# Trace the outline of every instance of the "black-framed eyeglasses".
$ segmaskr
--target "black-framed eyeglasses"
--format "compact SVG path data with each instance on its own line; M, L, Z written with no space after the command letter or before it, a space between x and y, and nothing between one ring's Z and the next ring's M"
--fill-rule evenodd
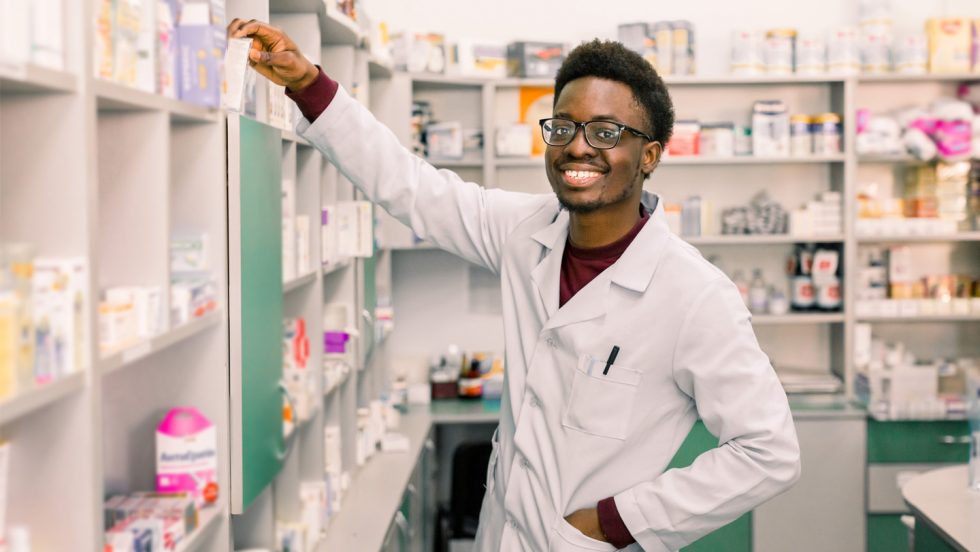
M654 141L652 137L638 130L621 123L609 121L595 121L579 122L563 118L546 118L539 121L543 138L546 144L553 146L565 146L572 142L579 128L582 127L587 143L595 149L610 149L617 146L622 136L624 130L652 142Z

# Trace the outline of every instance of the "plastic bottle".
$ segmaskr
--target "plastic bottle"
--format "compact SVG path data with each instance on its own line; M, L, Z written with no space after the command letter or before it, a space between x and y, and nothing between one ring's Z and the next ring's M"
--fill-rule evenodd
M732 278L733 283L735 284L746 307L749 307L749 286L741 270L736 270L733 275Z
M753 276L749 289L749 308L752 313L758 314L762 314L766 312L768 304L768 288L763 278L761 269L754 269Z

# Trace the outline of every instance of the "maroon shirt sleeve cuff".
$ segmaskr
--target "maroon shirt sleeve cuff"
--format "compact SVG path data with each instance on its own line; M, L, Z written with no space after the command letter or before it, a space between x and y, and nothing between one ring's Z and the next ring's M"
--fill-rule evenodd
M314 82L301 91L295 92L287 88L286 93L287 97L294 101L307 121L313 122L324 112L336 95L340 85L328 77L318 65L319 73Z
M600 501L597 506L597 510L601 529L609 542L618 549L624 548L636 542L632 535L621 518L613 497L609 497Z

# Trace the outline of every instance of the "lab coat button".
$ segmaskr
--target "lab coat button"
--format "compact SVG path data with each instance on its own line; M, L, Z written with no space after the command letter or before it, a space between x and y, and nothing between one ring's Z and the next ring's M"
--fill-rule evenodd
M522 460L521 465L525 470L529 469L530 465L529 461L526 458Z
M547 345L553 349L557 348L557 343L554 339L549 337L546 341Z
M532 397L530 401L530 405L534 408L540 408L541 404L539 400L536 398Z

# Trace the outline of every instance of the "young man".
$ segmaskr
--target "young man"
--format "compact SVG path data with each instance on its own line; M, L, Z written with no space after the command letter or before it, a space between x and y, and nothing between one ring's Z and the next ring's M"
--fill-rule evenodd
M616 43L594 41L575 48L557 74L553 117L540 122L547 149L544 166L555 194L531 195L484 189L447 171L438 171L400 145L394 135L301 54L285 33L262 23L236 20L228 27L232 37L253 37L252 63L258 72L286 87L304 115L297 129L368 196L421 237L501 275L507 368L500 424L494 439L476 549L482 551L677 550L790 487L800 473L798 442L786 397L751 328L750 318L734 285L691 247L669 232L658 197L643 192L642 184L656 168L673 124L672 104L663 82L643 59ZM722 444L684 469L664 470L699 416Z

